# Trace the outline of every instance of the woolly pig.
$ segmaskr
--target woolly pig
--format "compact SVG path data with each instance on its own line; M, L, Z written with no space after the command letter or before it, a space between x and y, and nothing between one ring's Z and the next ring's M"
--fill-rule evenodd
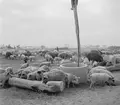
M19 71L20 78L27 79L28 72L29 73L39 70L38 69L37 67L33 67L31 66L24 69L21 69L21 72Z
M102 69L107 70L106 67L102 66L96 66L98 67L94 67L94 69ZM93 68L92 67L92 69L93 69Z
M48 55L52 56L53 59L58 56L58 52L56 51L49 51L45 54L50 54Z
M90 75L90 83L91 81L90 88L92 88L93 87L95 83L97 83L102 84L100 83L104 84L106 83L106 82L111 84L112 83L114 82L114 79L106 73L94 73Z
M73 88L75 84L79 84L80 77L78 77L70 73L66 73L68 82L67 81L67 85L68 89L71 82L73 86Z
M45 65L41 66L38 70L39 71L47 72L51 70L50 69L47 65Z
M38 80L38 81L42 80L42 73L40 71L37 71L33 72L27 74L27 79L30 80Z
M96 67L98 64L98 62L94 61L92 65L94 66L92 67Z
M71 56L73 57L69 59L73 62L78 62L78 57L74 55L75 56Z
M103 69L95 68L97 69L94 68L90 70L89 74L98 73L106 73L113 78L114 78L114 76L110 71Z
M49 66L52 64L49 62L42 62L40 65L40 67L44 65Z
M25 63L23 64L22 64L20 68L23 69L28 67L29 65L29 63Z
M55 57L54 60L54 62L61 63L59 62L63 59L59 57Z
M10 77L11 77L10 73L9 72L5 72L1 74L0 75L0 83L1 87L5 87L5 85L7 81L9 78Z
M25 79L27 79L27 75L31 72L29 71L24 71L24 69L21 73L21 74L20 78Z
M10 52L6 52L5 57L5 58L9 59L10 58L10 54L11 55L13 54Z
M45 57L46 61L50 61L49 62L53 63L53 59L51 55L47 54L45 54Z
M29 56L29 60L31 61L35 60L35 56Z
M103 58L101 54L100 53L92 52L92 51L86 55L86 56L90 62L90 60L94 61L101 62L103 61Z
M58 54L58 58L59 57L63 59L68 59L72 58L72 54L71 54L67 52L62 52Z
M53 70L52 70L48 72L43 73L43 75L42 80L44 84L45 82L45 84L49 81L63 81L66 85L67 81L67 75L65 74L66 73L60 70L55 69Z
M16 55L10 55L10 59L12 60L16 59Z

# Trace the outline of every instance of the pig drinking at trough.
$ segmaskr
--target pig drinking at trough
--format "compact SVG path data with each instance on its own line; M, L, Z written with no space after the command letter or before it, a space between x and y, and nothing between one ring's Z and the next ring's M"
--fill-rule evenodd
M70 73L66 73L68 82L67 81L67 86L69 89L70 83L71 83L74 88L75 83L76 84L79 84L80 77L78 77Z
M55 69L53 70L52 70L48 72L43 73L42 82L46 84L48 81L63 81L65 85L68 81L67 78L67 75L65 74L66 73L60 70Z

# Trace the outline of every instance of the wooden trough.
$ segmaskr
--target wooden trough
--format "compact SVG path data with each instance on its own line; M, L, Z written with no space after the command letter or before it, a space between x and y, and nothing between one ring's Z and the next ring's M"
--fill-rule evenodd
M14 86L24 88L35 90L45 91L43 90L45 90L49 92L62 92L64 89L64 83L61 81L50 81L46 84L45 84L40 81L34 81L23 79L18 78L14 77L10 78L9 77L8 83L10 86Z

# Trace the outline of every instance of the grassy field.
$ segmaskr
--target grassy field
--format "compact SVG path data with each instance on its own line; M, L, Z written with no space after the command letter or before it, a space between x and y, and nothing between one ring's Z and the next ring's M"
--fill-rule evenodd
M89 86L81 84L80 85L74 88L65 89L63 92L57 94L39 93L34 92L30 90L17 88L16 87L12 87L7 89L0 89L0 105L120 105L120 86L116 86L112 87L113 88L107 86L103 87L96 87L96 89L94 90L89 90ZM9 66L12 66L14 69L15 72L19 67L20 69L20 64L22 64L23 62L24 61L14 60L7 60L0 57L0 63L1 67L5 68ZM115 74L114 72L115 77L120 79L120 72L116 72ZM42 59L38 58L37 57L37 62L38 62Z

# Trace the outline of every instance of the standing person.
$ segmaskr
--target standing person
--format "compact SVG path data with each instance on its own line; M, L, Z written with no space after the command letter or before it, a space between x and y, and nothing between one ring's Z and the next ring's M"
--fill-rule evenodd
M57 46L56 50L59 51L59 48Z
M59 51L59 48L57 47L56 46L55 50Z

